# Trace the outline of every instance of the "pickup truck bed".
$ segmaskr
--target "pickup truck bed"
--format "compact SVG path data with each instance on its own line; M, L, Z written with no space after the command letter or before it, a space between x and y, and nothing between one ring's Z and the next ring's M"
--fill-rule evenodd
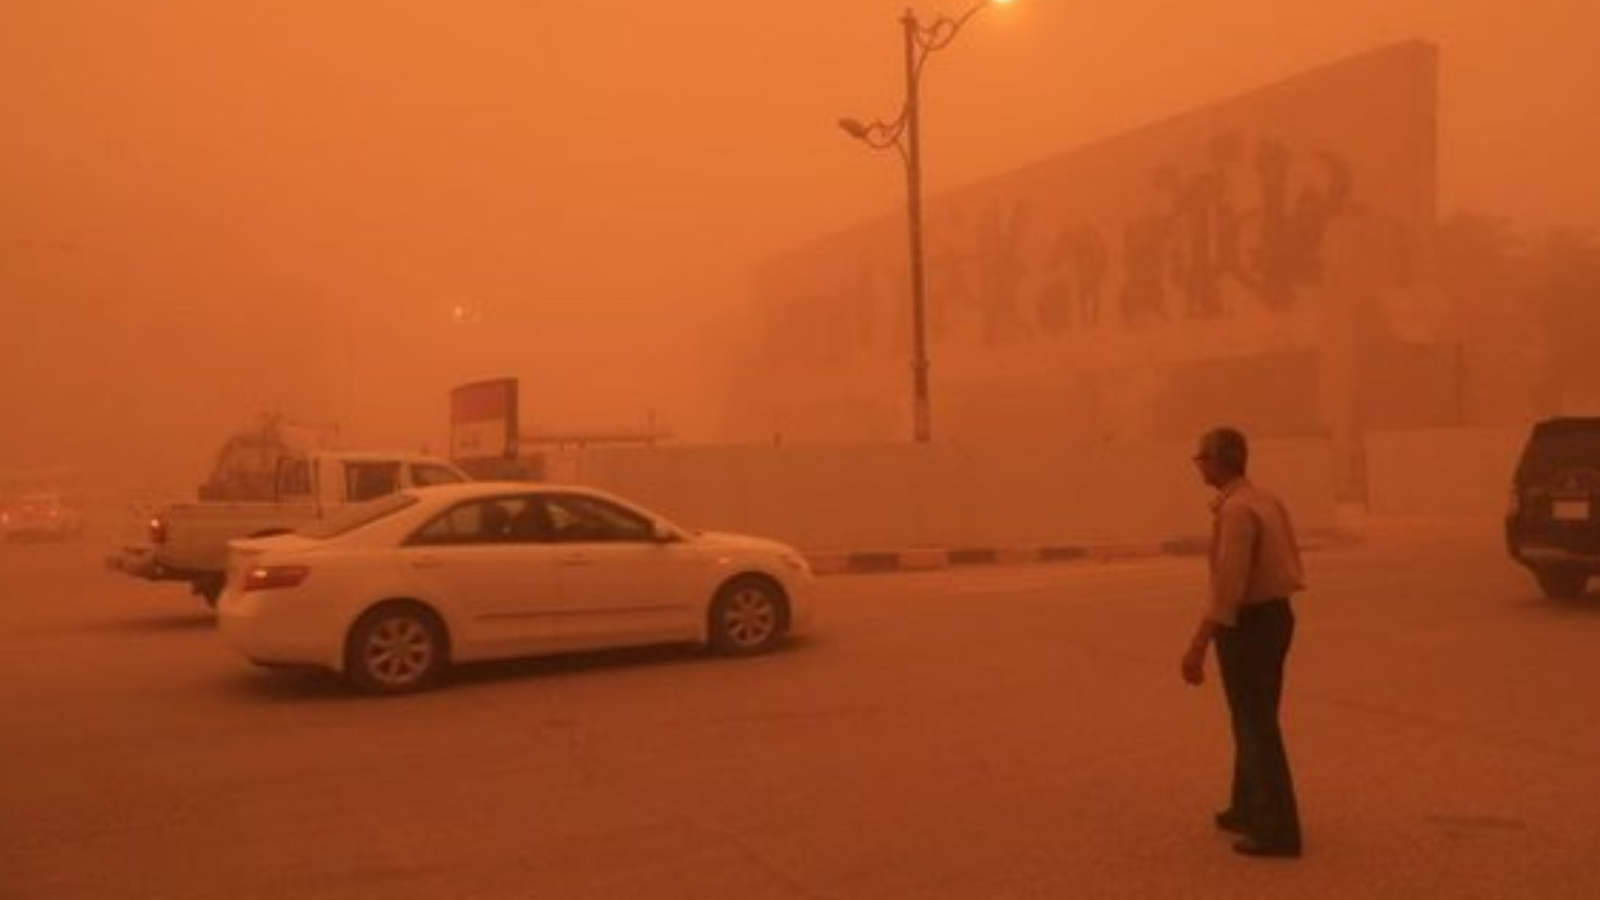
M210 604L220 595L224 584L229 540L291 531L353 503L407 488L471 480L467 474L447 462L421 455L322 451L280 462L277 484L281 501L178 502L157 509L144 524L146 539L130 541L105 560L109 568L148 580L185 581Z

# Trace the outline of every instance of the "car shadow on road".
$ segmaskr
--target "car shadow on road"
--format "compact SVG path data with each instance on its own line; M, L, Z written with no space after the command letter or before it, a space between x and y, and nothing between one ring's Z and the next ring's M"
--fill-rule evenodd
M548 680L587 677L622 670L717 667L722 666L751 666L804 649L811 639L807 636L796 636L763 653L742 657L716 654L696 644L672 644L578 652L459 665L450 671L440 684L442 690L459 690L497 683L530 679Z
M466 664L455 667L442 681L440 687L447 690L468 688L483 684L537 678L544 680L555 678L578 677L593 673L628 668L660 668L692 665L714 659L694 646L679 644L580 652Z
M449 694L523 681L583 678L624 670L682 668L729 665L758 665L761 660L777 658L803 648L808 639L796 637L762 655L751 657L730 657L713 654L692 644L674 644L580 652L462 664L453 667L430 689L414 696ZM330 672L315 669L251 667L230 683L230 688L261 701L346 701L369 702L391 698L364 696Z
M1523 605L1543 615L1571 617L1600 617L1600 590L1591 590L1577 597L1565 598L1551 598L1535 595L1526 600Z

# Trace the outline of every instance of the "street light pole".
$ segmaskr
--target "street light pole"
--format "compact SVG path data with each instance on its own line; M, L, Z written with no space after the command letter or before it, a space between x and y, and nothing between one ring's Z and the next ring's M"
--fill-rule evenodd
M925 274L923 251L919 92L921 62L928 50L918 54L919 23L909 6L902 17L905 52L906 97L904 111L906 135L905 165L906 169L912 332L913 438L918 444L931 441L931 408L926 330Z
M929 361L927 349L925 274L923 247L919 88L922 68L929 54L948 45L971 17L991 2L1004 3L1008 0L979 0L956 19L942 17L924 26L909 7L901 17L904 38L905 98L899 117L889 122L877 120L867 124L852 118L839 119L839 125L846 133L876 149L894 148L900 153L906 169L912 340L913 441L926 444L931 438L931 407L929 387Z

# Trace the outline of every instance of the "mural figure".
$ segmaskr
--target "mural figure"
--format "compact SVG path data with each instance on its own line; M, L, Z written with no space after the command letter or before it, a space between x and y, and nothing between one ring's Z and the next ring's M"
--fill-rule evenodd
M1093 326L1099 323L1102 291L1108 271L1110 255L1105 238L1098 227L1086 225L1073 230L1072 255L1077 286L1081 322L1086 326Z
M1101 231L1093 225L1081 225L1061 231L1045 261L1046 281L1040 290L1037 302L1038 322L1046 333L1056 333L1071 327L1075 312L1079 327L1091 327L1099 322L1102 291L1109 266L1109 250Z
M1217 212L1216 244L1217 250L1217 274L1223 287L1229 285L1248 286L1252 280L1245 267L1242 248L1244 225L1244 214L1235 201L1237 179L1231 176L1242 169L1244 156L1239 135L1230 133L1214 139L1211 148L1211 159L1214 170L1221 181Z
M925 313L929 339L933 341L943 340L947 334L957 328L963 310L980 308L980 304L972 287L967 270L972 267L971 260L959 252L948 242L930 243L925 259ZM937 231L941 234L958 234L963 225L959 214L953 214L950 223ZM901 318L905 327L900 333L909 333L909 308Z
M1286 310L1293 302L1291 263L1293 254L1288 219L1288 178L1291 161L1290 151L1279 141L1264 140L1257 147L1255 162L1262 200L1258 216L1258 231L1253 267L1258 277L1258 295L1268 309Z
M1331 151L1300 158L1283 140L1258 139L1248 152L1240 134L1228 132L1211 139L1203 166L1188 173L1173 165L1155 170L1151 182L1152 206L1124 224L1116 249L1100 227L1085 222L1061 227L1040 257L1028 260L1024 243L1031 216L1026 204L992 205L975 217L958 205L945 208L946 223L933 231L949 241L930 246L926 260L926 324L931 342L942 342L973 311L977 333L987 345L1007 344L1034 334L1052 335L1101 325L1116 250L1121 250L1115 314L1128 328L1181 319L1217 318L1237 313L1239 298L1253 295L1267 311L1293 309L1298 289L1323 280L1323 242L1329 222L1350 210L1353 180L1347 161ZM801 330L811 335L811 355L834 363L881 344L898 353L910 343L910 304L896 302L887 342L873 311L886 292L898 297L906 293L904 272L884 270L882 257L869 255L835 279L832 301L816 300ZM1023 309L1024 289L1031 298L1031 308Z
M1257 142L1252 160L1257 202L1248 210L1235 200L1237 176L1244 168L1244 156L1238 135L1225 133L1212 141L1207 169L1185 176L1167 168L1158 173L1155 190L1171 211L1151 214L1131 222L1124 233L1124 267L1128 276L1123 286L1122 311L1127 322L1168 317L1165 287L1168 282L1181 293L1185 318L1208 318L1232 313L1229 299L1241 290L1254 294L1266 309L1281 311L1294 307L1297 287L1321 282L1323 240L1328 223L1349 208L1352 180L1348 165L1339 155L1322 151L1313 157L1315 165L1298 163L1292 150L1282 142L1268 138Z
M976 239L969 237L976 230L962 206L953 204L937 212L942 219L927 229L929 240L924 255L925 299L925 314L929 340L936 343L957 332L964 332L969 310L981 319L987 319L986 301L980 283L982 249ZM901 315L897 333L910 334L910 311L908 305ZM901 290L909 290L902 279Z
M1342 157L1330 152L1319 152L1315 157L1320 166L1321 182L1304 184L1296 198L1296 205L1291 217L1291 244L1295 254L1292 269L1300 280L1313 284L1321 282L1323 274L1322 248L1326 226L1333 219L1348 212L1352 183L1348 164Z
M1123 237L1123 259L1124 277L1120 299L1120 311L1123 322L1131 327L1151 320L1167 320L1166 284L1175 270L1174 246L1174 211L1179 205L1181 190L1177 173L1172 168L1163 168L1154 175L1156 194L1166 201L1165 207L1135 219L1125 226Z
M1178 282L1185 296L1185 312L1190 318L1226 315L1229 311L1230 285L1247 286L1253 282L1241 258L1242 213L1234 198L1236 180L1232 177L1243 156L1238 135L1230 133L1214 138L1209 148L1209 168L1189 178L1183 185L1179 196L1176 228L1182 232L1183 240L1178 249L1180 257Z
M983 332L986 343L1004 343L1019 337L1027 330L1018 313L1017 292L1028 269L1020 258L1021 233L1025 230L1028 214L1027 208L1019 204L1009 209L1009 216L998 207L990 208L980 222L976 233L978 297L983 315Z
M1203 172L1187 178L1179 189L1176 229L1180 238L1175 248L1176 260L1176 280L1185 300L1185 313L1190 318L1212 317L1223 312L1218 290L1219 248L1216 238L1220 227L1223 188L1221 179L1216 172Z
M1075 297L1070 249L1070 231L1062 231L1058 235L1049 253L1044 260L1044 281L1039 290L1036 300L1036 318L1042 332L1046 334L1057 334L1070 328Z
M1277 311L1292 308L1298 285L1319 283L1322 276L1322 243L1328 221L1344 212L1350 201L1352 180L1348 164L1337 154L1322 152L1314 157L1320 166L1321 182L1308 178L1291 197L1291 179L1296 174L1293 153L1280 141L1262 140L1257 147L1256 168L1263 202L1258 214L1253 266L1258 277L1257 292L1266 307Z

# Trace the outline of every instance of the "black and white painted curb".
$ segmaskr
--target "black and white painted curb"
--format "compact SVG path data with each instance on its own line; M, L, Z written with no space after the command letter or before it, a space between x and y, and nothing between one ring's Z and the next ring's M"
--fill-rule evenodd
M1207 538L1186 536L1157 542L1131 543L1095 543L1037 546L942 548L917 548L890 550L818 551L804 554L817 575L936 570L966 566L1084 561L1103 561L1154 557L1204 555L1207 550ZM1302 550L1307 552L1354 542L1354 535L1339 532L1306 536L1301 542Z

